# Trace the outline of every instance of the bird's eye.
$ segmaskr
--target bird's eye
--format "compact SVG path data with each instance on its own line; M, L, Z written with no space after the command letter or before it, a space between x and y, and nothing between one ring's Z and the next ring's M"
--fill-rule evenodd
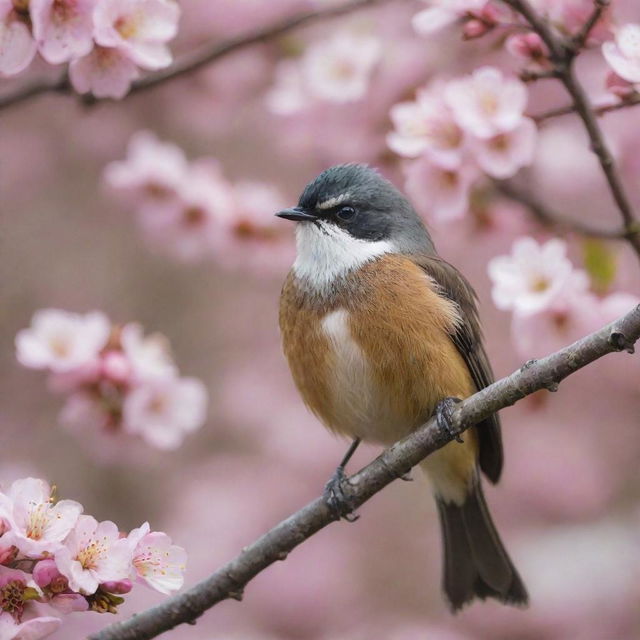
M339 219L343 221L348 221L352 219L356 215L356 211L353 207L349 206L343 206L337 211L336 216Z

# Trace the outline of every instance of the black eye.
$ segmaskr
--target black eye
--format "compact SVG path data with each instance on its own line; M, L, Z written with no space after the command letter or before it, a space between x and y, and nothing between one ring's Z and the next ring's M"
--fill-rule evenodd
M356 215L356 211L353 207L349 206L344 206L339 209L336 213L337 218L343 221L348 221L352 219Z

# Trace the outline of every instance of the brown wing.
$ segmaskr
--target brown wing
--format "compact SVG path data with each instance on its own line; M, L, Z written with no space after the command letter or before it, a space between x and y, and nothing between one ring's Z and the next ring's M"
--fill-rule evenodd
M441 288L443 294L457 304L463 321L451 338L466 363L478 390L487 386L494 381L494 375L482 342L482 333L479 321L476 303L476 295L470 284L454 267L438 257L422 255L418 256L410 256ZM479 461L480 467L491 482L496 483L499 479L503 464L503 453L499 415L495 414L477 425L480 446Z

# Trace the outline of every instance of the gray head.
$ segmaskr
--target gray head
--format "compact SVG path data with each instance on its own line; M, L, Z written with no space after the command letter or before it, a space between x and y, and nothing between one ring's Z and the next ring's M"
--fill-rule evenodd
M365 165L356 164L337 165L324 171L305 187L296 207L279 212L279 217L299 222L303 226L313 225L317 228L335 232L343 232L355 239L372 243L387 242L392 244L396 253L434 252L430 237L424 225L407 199L388 181L375 170Z

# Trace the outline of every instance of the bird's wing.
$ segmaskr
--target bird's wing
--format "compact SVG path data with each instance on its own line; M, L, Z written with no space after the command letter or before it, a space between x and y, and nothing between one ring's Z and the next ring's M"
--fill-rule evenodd
M478 315L475 292L465 278L451 265L438 257L423 255L408 256L425 271L438 285L442 294L458 305L462 321L450 337L465 361L478 391L494 382L494 375L482 342L483 338ZM494 483L499 480L503 464L503 453L499 415L495 414L477 425L480 447L479 461L480 467L487 477Z

